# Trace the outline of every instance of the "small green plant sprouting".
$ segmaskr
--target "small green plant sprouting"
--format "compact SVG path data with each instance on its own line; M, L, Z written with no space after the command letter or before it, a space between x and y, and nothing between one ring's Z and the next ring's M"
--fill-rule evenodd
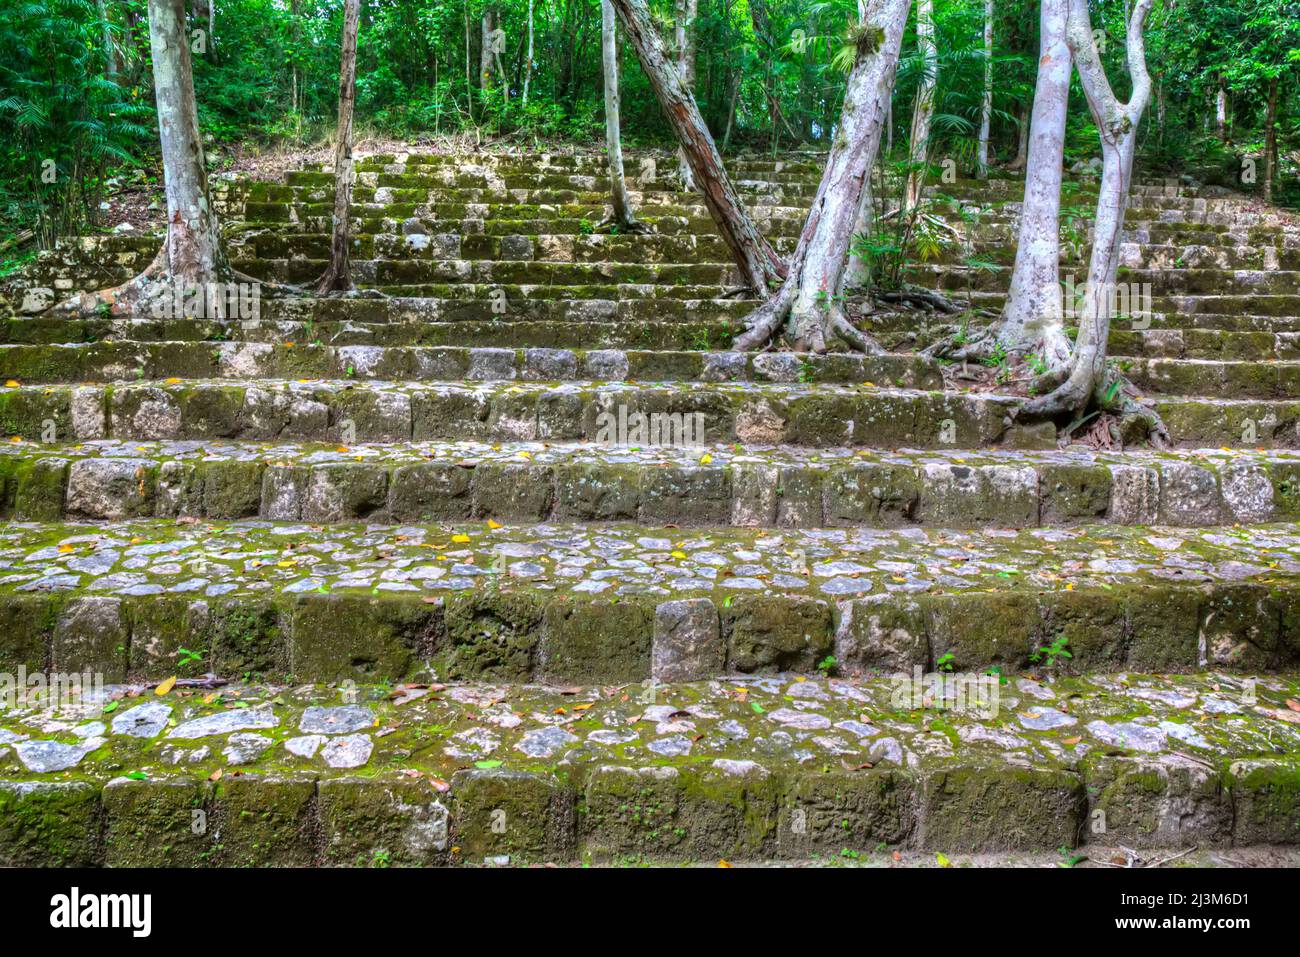
M595 227L593 223L584 217L578 224L580 235L590 235L594 233Z
M950 672L954 671L955 656L950 651L940 656L936 661L936 667L939 671Z
M200 664L202 661L202 656L200 652L181 647L177 649L178 664L184 666L194 664Z
M1062 859L1058 864L1058 867L1070 869L1074 867L1079 863L1086 859L1085 855L1076 853L1073 849L1063 845L1058 848L1058 853Z
M1044 663L1045 667L1052 668L1056 666L1058 662L1071 659L1073 654L1068 650L1068 637L1059 634L1050 644L1041 646L1030 654L1029 659L1033 664Z
M837 660L834 655L828 655L816 665L817 669L824 676L830 677L837 665Z

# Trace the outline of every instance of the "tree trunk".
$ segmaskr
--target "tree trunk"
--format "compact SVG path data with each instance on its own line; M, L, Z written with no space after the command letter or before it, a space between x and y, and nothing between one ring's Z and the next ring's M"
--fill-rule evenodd
M1263 202L1271 204L1273 200L1273 182L1276 171L1277 144L1276 137L1276 124L1278 89L1278 80L1275 76L1270 82L1265 122L1264 169L1262 196Z
M853 28L858 50L847 83L843 109L825 170L791 262L789 274L777 294L749 317L747 331L735 340L734 348L741 351L762 346L782 328L795 350L823 352L834 335L861 351L879 351L878 346L850 324L843 312L842 291L848 248L879 147L892 89L895 68L910 4L908 0L877 0L864 23Z
M493 22L493 12L490 6L486 6L483 11L480 23L480 51L479 86L481 93L486 94L489 88L492 74Z
M602 57L606 128L606 143L611 185L611 213L601 225L610 224L620 231L633 232L644 230L644 226L636 220L625 182L621 142L619 78L616 31L616 18L610 0L601 0L602 20Z
M1120 102L1114 93L1097 50L1086 0L1070 0L1068 40L1101 142L1103 160L1088 277L1081 302L1071 304L1078 309L1078 336L1067 374L1055 391L1026 403L1021 413L1028 416L1050 416L1080 413L1092 402L1104 407L1113 403L1114 397L1100 394L1105 382L1106 347L1116 295L1120 244L1129 192L1138 128L1151 94L1151 82L1146 65L1143 31L1153 0L1136 0L1127 26L1126 51L1132 90L1128 102Z
M147 314L151 307L164 306L182 296L199 295L204 317L223 318L222 301L209 299L213 283L224 282L232 275L221 241L218 221L210 198L193 84L190 50L185 28L184 0L147 0L149 33L167 211L167 233L160 251L145 271L118 287L75 297L56 308L58 314L86 314L107 305L114 315Z
M850 242L852 247L853 238L870 235L874 227L875 211L871 188L871 172L869 167L859 199L859 206ZM865 286L869 279L869 265L862 256L850 252L841 283L842 289L857 289ZM866 23L868 15L867 0L857 0L858 18L860 23ZM886 113L886 132L892 120L892 108L887 104ZM889 103L892 104L893 81L891 78Z
M1059 275L1059 221L1065 129L1071 71L1071 53L1066 41L1068 0L1041 0L1041 46L1029 137L1028 160L1015 261L1008 296L995 337L1009 351L1021 354L1037 349L1050 370L1060 370L1068 361L1071 347L1063 329Z
M523 106L527 106L529 96L530 82L534 64L534 0L528 0L527 50L523 82L522 97Z
M994 0L984 0L984 83L981 104L976 166L976 175L978 179L986 179L988 175L988 163L990 131L993 97L993 30Z
M766 295L770 285L785 277L785 266L755 226L723 166L715 144L689 90L685 88L677 71L667 55L663 41L650 16L645 0L611 0L613 5L665 115L686 155L698 190L739 268L742 281L759 295Z
M680 78L685 88L693 93L695 78L695 63L694 46L691 32L698 9L698 0L677 0L676 12L675 38L677 50L677 65ZM677 154L680 184L683 191L694 192L694 184L689 163L686 158L684 149L679 146Z
M916 21L917 45L923 71L919 83L915 101L909 145L909 169L905 194L905 211L910 211L919 203L925 180L928 161L930 133L937 79L937 51L934 39L933 0L916 0Z
M1218 76L1215 100L1215 119L1217 136L1221 142L1227 142L1227 114L1228 100L1226 86L1223 76Z
M118 73L117 56L113 41L111 28L106 7L105 0L97 0L97 11L101 26L105 57L105 76L111 79L115 79Z
M335 169L335 196L332 220L331 262L317 283L316 290L318 294L351 289L349 220L353 181L352 129L355 100L356 57L358 38L360 0L345 0L341 53L338 124L334 161Z

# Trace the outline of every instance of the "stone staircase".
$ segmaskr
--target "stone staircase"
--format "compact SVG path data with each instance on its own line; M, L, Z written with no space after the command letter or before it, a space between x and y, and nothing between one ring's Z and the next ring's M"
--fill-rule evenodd
M875 357L727 351L754 302L727 296L738 277L698 198L675 191L668 158L632 194L650 236L598 234L606 187L598 155L363 157L355 193L354 276L386 298L261 298L255 317L52 320L39 312L55 296L123 281L153 258L157 237L85 238L39 260L0 301L0 511L0 673L103 675L62 711L30 699L0 712L0 863L171 865L832 860L920 863L943 854L1049 852L1082 845L1091 856L1300 843L1300 228L1279 212L1161 182L1134 189L1121 281L1151 284L1151 314L1115 325L1110 350L1170 426L1175 450L1058 448L1053 428L1010 425L1011 395L946 387L942 366L903 348L925 315L853 311L897 352ZM306 168L277 183L221 183L217 195L237 268L264 281L307 283L325 267L333 178ZM934 203L960 237L913 271L913 279L980 307L997 308L1009 278L1019 182L941 184ZM821 171L816 156L735 161L742 192L779 251L790 252ZM1064 270L1082 277L1087 229L1070 214ZM1092 209L1086 184L1069 185L1066 210Z

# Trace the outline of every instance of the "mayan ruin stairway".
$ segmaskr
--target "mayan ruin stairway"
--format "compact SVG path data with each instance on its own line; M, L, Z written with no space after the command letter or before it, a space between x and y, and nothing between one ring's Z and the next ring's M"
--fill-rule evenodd
M0 713L0 863L161 866L916 861L982 854L1051 862L1078 852L1105 860L1296 861L1300 822L1300 218L1237 194L1139 174L1127 208L1120 280L1150 288L1149 315L1113 323L1108 352L1168 427L1173 445L1060 443L1053 424L1018 422L996 366L971 369L921 353L926 327L955 321L941 311L849 301L848 314L888 347L883 355L730 350L754 306L699 195L681 190L670 150L628 152L629 186L646 234L597 230L608 201L604 156L594 151L358 154L350 296L263 295L254 316L50 315L54 301L128 280L154 258L160 231L69 239L5 281L0 346L0 671L102 673L107 684L79 710ZM233 266L271 288L312 283L329 261L333 171L315 163L268 182L235 176L212 183ZM910 275L986 324L1006 295L1024 179L935 181L926 192L956 239ZM821 177L825 154L788 152L727 160L745 202L779 254L790 255ZM1063 205L1086 208L1061 272L1083 275L1095 182L1067 176ZM984 694L952 708L932 696L956 675Z

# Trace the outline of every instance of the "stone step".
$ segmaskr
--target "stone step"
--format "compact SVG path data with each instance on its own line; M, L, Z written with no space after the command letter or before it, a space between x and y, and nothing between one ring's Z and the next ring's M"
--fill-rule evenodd
M1283 718L1300 685L1293 673L1245 681L1211 672L1188 676L991 677L841 678L740 677L726 682L676 682L623 690L588 684L566 688L448 683L394 689L369 683L340 691L240 682L208 695L107 684L91 704L5 712L0 732L10 741L0 775L0 865L29 867L392 866L793 862L855 862L863 866L933 865L936 852L962 867L975 852L1037 852L1057 859L1082 843L1082 856L1103 861L1154 858L1193 848L1213 862L1216 848L1235 864L1253 849L1272 845L1269 860L1285 859L1300 838L1300 765L1286 753L1300 748L1300 733Z
M223 378L227 379L336 378L414 381L497 380L567 381L572 380L636 381L745 381L858 383L869 381L922 390L944 387L937 362L915 355L768 353L749 354L693 351L530 349L499 349L466 347L334 346L307 342L251 343L184 341L145 342L119 341L58 345L0 345L0 382L43 383L133 382L138 380Z
M1300 272L1276 269L1243 269L1187 268L1173 269L1120 267L1117 280L1123 287L1132 284L1148 284L1154 301L1166 302L1176 297L1195 296L1202 300L1233 296L1264 296L1281 299L1286 306L1300 310ZM1009 265L985 264L978 265L919 263L908 268L909 277L915 282L926 287L954 292L1006 292L1013 271ZM1086 279L1086 275L1075 275L1074 280L1079 287ZM1139 290L1133 290L1132 297L1137 300ZM1068 271L1063 270L1062 281L1068 277Z
M138 521L4 526L0 531L6 573L0 580L1 659L7 672L99 673L108 681L182 673L283 677L295 681L401 681L435 674L444 680L626 683L779 671L814 673L831 655L844 671L938 669L976 673L995 666L1005 674L1044 665L1044 646L1056 645L1048 670L1067 673L1110 671L1188 672L1207 666L1251 673L1300 664L1300 527L1295 524L1187 529L1111 526L970 532L934 529L674 529L621 524L318 525L254 520L226 522ZM664 603L693 601L681 621Z
M0 434L33 440L79 441L108 437L123 439L215 439L373 442L449 440L597 441L610 418L626 414L702 414L705 442L867 448L973 448L1049 441L1042 429L1012 424L1009 416L1017 401L1004 395L907 390L864 383L858 385L765 383L638 383L578 382L555 385L526 382L437 383L325 380L161 380L118 385L22 385L0 391ZM1186 400L1186 416L1202 431L1216 431L1225 410L1258 416L1263 408L1284 419L1263 421L1246 447L1298 447L1297 401L1234 403L1229 400ZM1190 431L1187 440L1203 445L1243 445L1242 441L1204 441Z
M388 347L539 348L692 351L728 349L740 325L728 317L727 304L717 304L717 317L695 320L685 316L665 323L639 319L643 306L660 309L666 301L596 303L613 321L588 318L587 303L544 302L527 304L527 314L561 318L502 322L458 316L466 308L483 317L491 316L491 302L441 303L451 322L413 317L396 321L308 320L255 320L236 322L181 320L46 320L26 318L2 322L4 341L15 344L89 342L104 339L154 342L168 341L249 342L303 345L376 345Z
M92 440L74 445L24 442L0 444L0 516L15 521L105 520L159 517L225 520L255 517L322 524L361 520L407 522L489 519L506 522L631 521L660 526L1025 528L1107 521L1121 525L1246 525L1300 518L1300 458L1296 454L1197 450L1180 453L1091 453L1080 448L1034 452L893 452L706 444L696 437L690 420L612 422L607 440L591 444L438 442L335 445L283 442Z
M1226 398L1286 399L1300 397L1300 361L1228 361L1213 359L1158 358L1144 359L1126 357L1117 360L1117 365L1135 386L1152 394L1214 396Z
M396 259L353 260L351 265L354 282L359 285L384 288L449 284L559 287L558 295L563 296L565 287L654 285L658 288L681 287L691 290L704 286L719 288L739 286L739 270L731 263L598 262L561 262L517 260L405 258ZM327 260L290 259L286 260L249 259L235 261L240 269L257 279L304 284L320 276L328 264Z
M1300 332L1261 332L1227 331L1216 329L1173 329L1163 328L1134 331L1112 329L1109 339L1109 353L1116 356L1138 356L1150 358L1185 358L1264 361L1300 359Z

